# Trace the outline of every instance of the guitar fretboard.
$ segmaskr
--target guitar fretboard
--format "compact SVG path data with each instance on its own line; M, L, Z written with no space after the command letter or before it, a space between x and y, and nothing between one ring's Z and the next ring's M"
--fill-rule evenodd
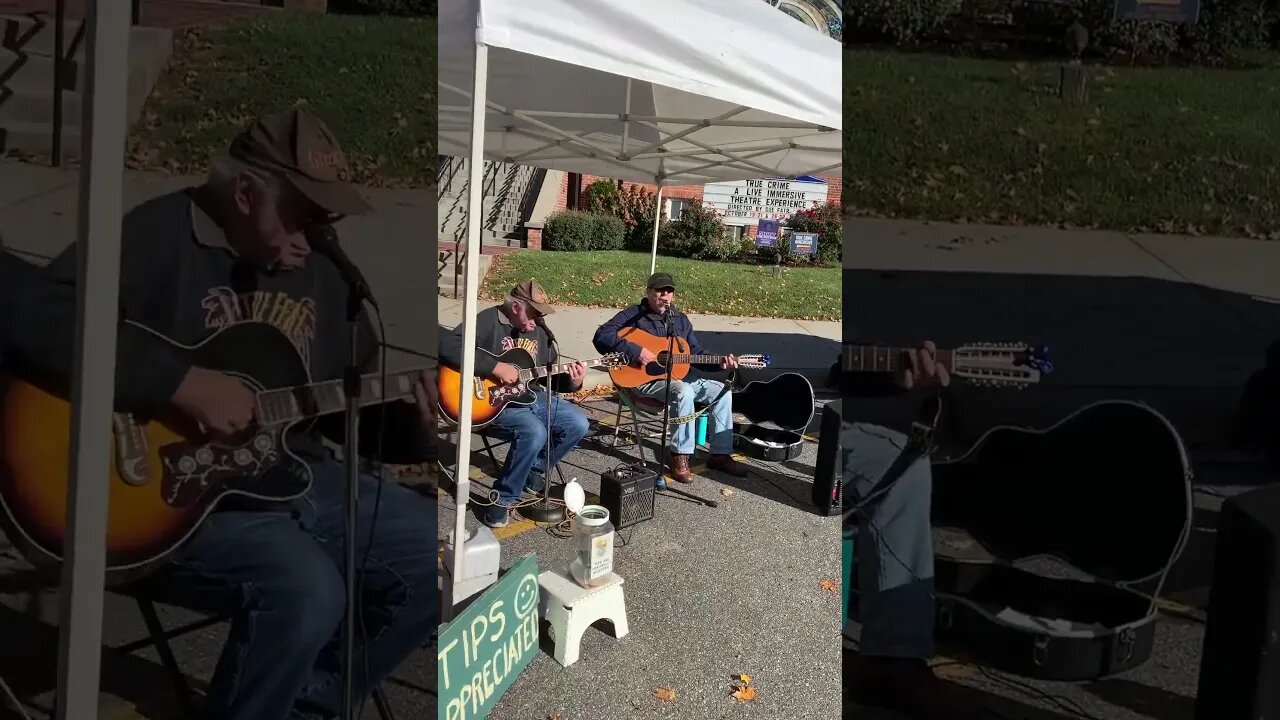
M569 369L579 361L570 361L570 362L555 364L549 367L543 366L521 370L519 374L522 381L527 381L567 372ZM604 363L605 358L598 358L592 360L582 361L585 366L589 368L598 366Z
M269 425L289 423L298 420L344 411L346 406L346 399L342 379L306 385L263 391L258 394L257 417L258 422ZM421 375L420 369L390 372L385 375L387 397L383 397L383 377L381 373L362 376L360 380L360 406L364 406L411 396L414 384Z
M671 356L675 364L719 364L723 362L727 356L721 355L683 355L678 354Z
M915 348L846 344L843 348L842 369L846 372L864 372L875 373L900 371L907 363L904 354ZM935 354L935 360L950 369L953 365L953 350L939 350Z

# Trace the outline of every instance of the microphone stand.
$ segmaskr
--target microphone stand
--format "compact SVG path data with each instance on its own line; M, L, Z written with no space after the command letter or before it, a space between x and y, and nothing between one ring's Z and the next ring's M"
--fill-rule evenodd
M362 288L356 284L350 284L346 306L349 340L349 359L344 371L344 392L346 401L344 462L347 486L344 544L345 556L346 606L343 627L343 667L342 720L357 720L355 710L355 615L357 588L357 566L356 561L359 472L359 417L361 406L361 370L358 364L358 329L363 300Z
M551 371L554 365L553 355L549 351L545 384L547 400L546 419L546 436L543 491L541 501L522 510L521 514L528 519L538 523L560 523L566 519L565 507L553 505L549 499L554 467L551 462L552 446L552 406ZM554 356L559 357L558 343L554 335L540 318L537 323L547 335L549 347L556 349Z
M357 590L357 532L359 476L359 416L362 405L358 334L363 303L367 300L376 310L377 304L367 282L360 271L349 259L339 244L336 231L330 224L309 226L306 230L306 238L313 250L331 260L337 268L348 288L346 303L346 320L348 325L349 355L343 374L343 388L345 399L345 422L344 467L347 483L345 514L344 559L346 602L342 631L342 656L343 678L341 719L356 720L355 645ZM370 526L371 540L374 529Z
M674 343L675 337L671 329L671 317L675 311L674 306L669 306L667 310L663 315L664 325L668 340L667 356L665 366L665 378L666 382L663 419L662 452L659 468L660 476L665 473L669 451L670 416L670 398L672 386L673 360L675 347ZM708 507L718 507L718 502L702 498L692 493L675 488L664 481L665 492L684 497ZM695 436L695 453L696 451L696 434Z

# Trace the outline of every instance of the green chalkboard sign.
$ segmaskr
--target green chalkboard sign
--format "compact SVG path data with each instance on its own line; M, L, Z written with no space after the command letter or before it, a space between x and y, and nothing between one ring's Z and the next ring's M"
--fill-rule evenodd
M506 572L499 581L480 596L461 614L441 629L438 647L438 720L477 720L484 719L538 651L540 625L538 568L536 554L530 554Z

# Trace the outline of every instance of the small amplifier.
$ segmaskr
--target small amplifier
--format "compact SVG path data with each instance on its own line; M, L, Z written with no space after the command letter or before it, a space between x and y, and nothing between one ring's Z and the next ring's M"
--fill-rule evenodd
M654 515L656 495L657 473L639 465L617 467L606 472L601 475L600 495L601 503L610 513L610 520L616 529L622 529L652 519Z

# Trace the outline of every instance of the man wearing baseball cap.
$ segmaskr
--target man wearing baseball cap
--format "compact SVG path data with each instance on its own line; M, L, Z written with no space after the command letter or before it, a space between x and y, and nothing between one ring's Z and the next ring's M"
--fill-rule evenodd
M666 337L668 318L672 335L685 339L692 354L709 354L699 341L688 317L673 308L677 284L671 274L659 272L651 275L646 282L646 295L639 303L621 311L597 330L593 339L594 346L602 353L622 352L635 364L642 366L657 361L654 353L618 335L623 328L636 327L655 336ZM671 384L671 418L689 416L695 412L695 402L714 403L710 408L707 435L711 450L707 467L741 477L747 475L747 468L732 457L732 394L724 391L723 383L704 377L689 375L687 380L673 380ZM674 425L671 433L672 477L682 483L693 482L689 462L695 450L695 423L686 422ZM635 388L635 394L663 403L667 395L666 379L657 379ZM710 371L735 369L738 361L729 354L719 366L692 366L696 370Z
M322 120L303 108L293 108L254 120L234 139L226 156L214 158L206 182L149 200L127 213L122 224L120 316L184 346L197 347L225 328L242 323L268 324L290 340L297 354L277 359L284 368L301 361L314 382L341 379L350 352L345 308L348 290L336 263L326 253L311 253L308 228L370 210L350 181L350 170L338 141ZM232 615L231 629L205 699L206 718L286 718L303 708L337 713L343 687L340 663L334 662L346 597L341 561L347 480L344 469L322 441L343 442L342 416L328 416L312 432L290 435L289 448L306 466L305 471L283 466L271 472L291 473L306 493L288 500L236 496L222 501L150 580L177 603ZM432 636L438 622L436 559L430 543L436 532L436 509L416 492L366 473L359 483L360 551L370 559L361 579L368 643L357 654L357 695L362 697ZM192 365L187 357L170 352L149 359L149 393L219 434L233 434L253 428L258 395L232 374ZM426 460L436 431L431 398L434 375L424 372L414 390L417 404L396 402L370 408L361 417L362 449L382 448L387 455ZM359 326L359 360L367 373L379 369L380 343L367 316ZM56 282L75 284L77 247L73 245L47 268ZM259 347L243 347L243 357L269 364ZM243 487L263 487L249 471Z
M584 413L574 404L553 395L551 399L551 458L547 458L547 387L535 390L536 402L529 406L509 405L484 429L511 442L503 467L494 486L498 494L497 503L487 506L480 518L487 526L498 528L508 524L510 511L526 492L537 493L544 489L548 470L558 464L587 435L589 423ZM519 366L497 360L504 352L518 349L527 352L535 366L543 367L560 361L544 319L555 312L547 293L536 281L530 280L514 286L502 303L479 312L474 319L476 334L475 376L504 385L513 385L519 381ZM440 362L456 369L461 366L463 354L463 327L460 323L451 334L441 336ZM587 367L580 362L571 365L568 372L549 378L552 393L573 392L581 388Z

